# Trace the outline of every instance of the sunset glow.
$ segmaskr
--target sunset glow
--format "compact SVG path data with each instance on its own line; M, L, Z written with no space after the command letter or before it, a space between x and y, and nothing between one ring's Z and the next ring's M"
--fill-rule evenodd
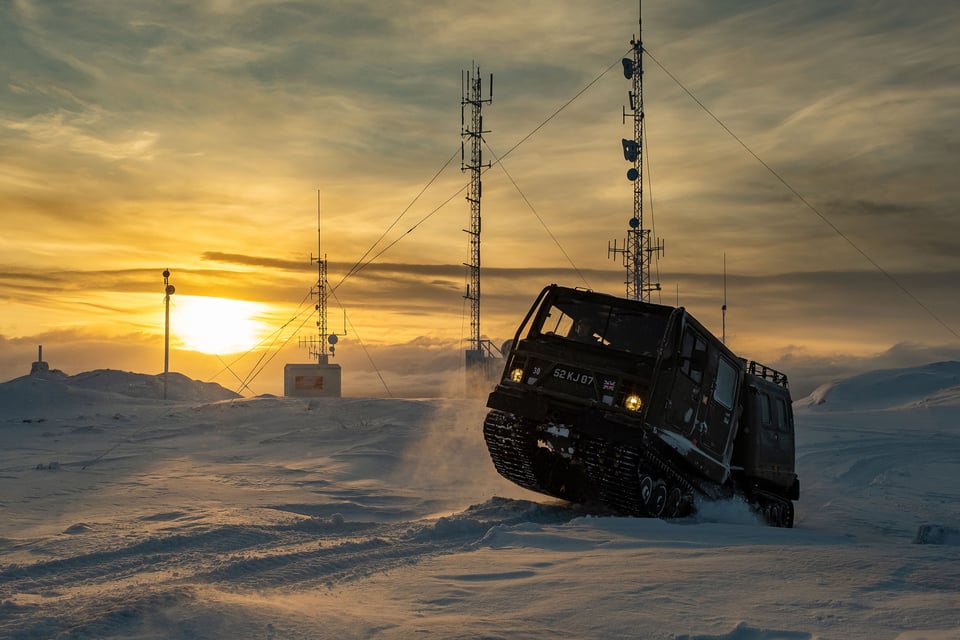
M253 348L270 332L270 328L257 318L263 312L264 305L247 301L218 298L187 296L172 296L171 301L171 333L184 349L215 355L222 355L248 351Z
M330 323L341 333L343 309L351 323L335 354L344 371L344 394L427 393L460 375L469 320L464 302L469 216L461 167L461 72L474 62L495 77L493 102L483 108L484 145L481 333L497 345L510 338L538 291L551 282L622 295L625 269L606 252L611 241L623 242L634 205L620 140L633 134L621 115L630 98L620 62L637 30L637 5L618 0L497 2L467 20L459 3L360 2L54 3L20 0L0 8L0 379L27 373L41 343L53 366L74 373L99 367L156 371L163 334L162 269L171 269L174 300L170 367L198 380L222 374L224 364L211 354L243 354L267 334L277 337L237 367L232 383L257 370L250 392L281 392L283 364L310 358L298 340L317 336L312 310L318 251L329 259ZM866 366L909 365L960 357L960 227L956 151L960 146L960 67L943 62L960 59L960 3L803 2L683 3L644 1L645 223L666 246L653 270L664 304L681 304L719 335L724 300L728 335L738 354L824 379ZM317 190L322 192L322 248L317 239ZM205 307L187 298L227 300Z

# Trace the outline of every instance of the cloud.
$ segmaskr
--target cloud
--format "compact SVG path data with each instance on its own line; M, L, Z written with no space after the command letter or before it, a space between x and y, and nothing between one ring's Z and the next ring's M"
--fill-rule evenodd
M460 143L461 71L475 61L495 78L494 102L484 108L485 161L501 155L536 129L536 133L483 176L484 327L493 337L508 337L540 288L550 282L622 292L624 269L607 258L607 241L622 241L633 209L619 139L630 134L620 115L629 87L617 67L637 27L635 9L611 0L590 4L498 0L468 18L457 2L328 3L222 0L194 3L58 5L23 0L11 5L0 33L0 205L4 218L0 247L0 299L6 300L4 332L23 337L81 324L117 334L152 325L159 270L170 266L181 295L216 295L271 303L278 323L286 322L314 280L316 189L323 191L323 239L334 284L394 221L385 242L399 241L336 291L365 342L379 346L427 335L455 341L461 334L468 216L456 154ZM790 344L811 352L873 354L909 337L934 344L951 337L923 309L872 268L870 262L787 189L669 77L672 73L736 136L949 327L958 325L955 290L960 188L954 176L960 136L953 125L960 115L958 8L948 3L716 2L683 0L644 6L646 149L645 217L668 249L658 265L664 302L679 300L712 326L720 325L721 266L727 257L730 333L738 349L776 356ZM595 79L595 84L549 118Z
M23 120L0 120L0 126L20 133L26 136L31 144L54 147L59 151L71 154L88 154L108 161L137 159L146 160L152 159L152 148L157 138L157 133L148 131L131 132L122 139L114 141L104 139L88 132L98 123L99 116L94 114L74 113L59 111L54 113L42 114Z
M235 254L226 253L214 251L207 251L202 254L201 259L211 261L245 266L264 267L275 269L303 271L309 268L303 260L296 261L292 260Z

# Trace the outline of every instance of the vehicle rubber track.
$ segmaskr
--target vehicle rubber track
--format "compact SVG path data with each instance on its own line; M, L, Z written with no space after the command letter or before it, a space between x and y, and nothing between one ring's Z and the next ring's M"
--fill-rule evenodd
M793 502L769 491L759 490L754 490L749 497L749 501L755 512L771 526L789 528L793 527L795 514Z
M581 438L579 454L583 458L591 481L597 488L603 502L613 509L624 514L637 516L672 517L685 514L691 509L696 489L687 479L670 465L649 445L642 448L611 443L595 438Z
M693 497L697 492L694 486L649 447L644 450L581 435L578 440L576 457L588 480L595 498L610 509L626 515L671 517L684 514L692 507ZM484 437L495 468L502 476L527 489L560 498L570 499L557 485L546 481L537 465L538 444L536 431L514 415L498 411L490 411L484 423ZM663 492L651 502L653 490ZM672 494L673 501L664 508L663 504Z
M538 444L538 426L507 412L490 411L484 421L484 437L495 468L505 478L529 490L567 500L579 501L589 496L615 512L629 516L670 518L688 515L693 510L696 499L715 500L732 498L733 489L705 481L697 483L676 468L660 451L656 436L644 432L640 445L626 445L579 433L575 438L575 452L572 460L560 460L559 456L548 454L555 465L544 464L545 451ZM756 513L772 526L789 527L793 526L794 508L791 501L768 491L754 487L745 497ZM565 481L572 478L574 468L585 477L589 490L571 491Z
M552 495L538 480L534 462L537 445L535 435L532 431L514 428L515 416L499 411L490 411L484 422L484 436L491 458L498 473L507 479L523 487L536 492Z

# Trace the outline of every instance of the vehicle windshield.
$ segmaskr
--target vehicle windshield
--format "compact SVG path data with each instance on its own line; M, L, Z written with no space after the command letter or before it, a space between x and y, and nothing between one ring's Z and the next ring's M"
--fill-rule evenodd
M654 355L665 332L668 316L661 310L654 308L646 309L625 300L623 305L598 302L562 292L551 300L546 302L537 317L537 322L530 332L548 336L554 336L587 344L601 345L624 352Z

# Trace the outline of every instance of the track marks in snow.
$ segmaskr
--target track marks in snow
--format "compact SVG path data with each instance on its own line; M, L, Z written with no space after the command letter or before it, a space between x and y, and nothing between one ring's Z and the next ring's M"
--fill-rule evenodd
M742 621L731 633L716 635L711 634L703 635L698 634L692 635L682 635L676 636L675 640L814 640L815 636L807 632L798 631L775 630L754 628Z
M234 551L266 545L276 540L278 534L257 527L235 526L231 525L186 533L176 533L164 536L152 536L136 543L107 550L80 554L53 560L43 561L28 565L13 565L0 569L0 599L8 590L34 592L54 587L60 591L83 585L114 582L124 577L162 569L168 571L190 566L195 560L213 557Z
M54 637L78 633L84 637L104 637L156 622L157 610L189 608L196 589L212 589L222 592L277 590L284 592L348 583L428 558L471 550L492 528L528 522L560 523L582 515L572 508L496 498L456 514L429 521L379 522L351 522L339 516L305 518L272 525L198 525L182 521L185 513L172 511L145 517L153 522L181 523L170 532L150 533L145 539L103 550L110 534L92 529L70 537L75 552L62 558L0 568L0 637ZM458 580L511 580L523 575L459 576ZM57 548L58 553L69 554L69 544ZM100 550L83 552L95 544ZM96 537L83 542L80 537Z

